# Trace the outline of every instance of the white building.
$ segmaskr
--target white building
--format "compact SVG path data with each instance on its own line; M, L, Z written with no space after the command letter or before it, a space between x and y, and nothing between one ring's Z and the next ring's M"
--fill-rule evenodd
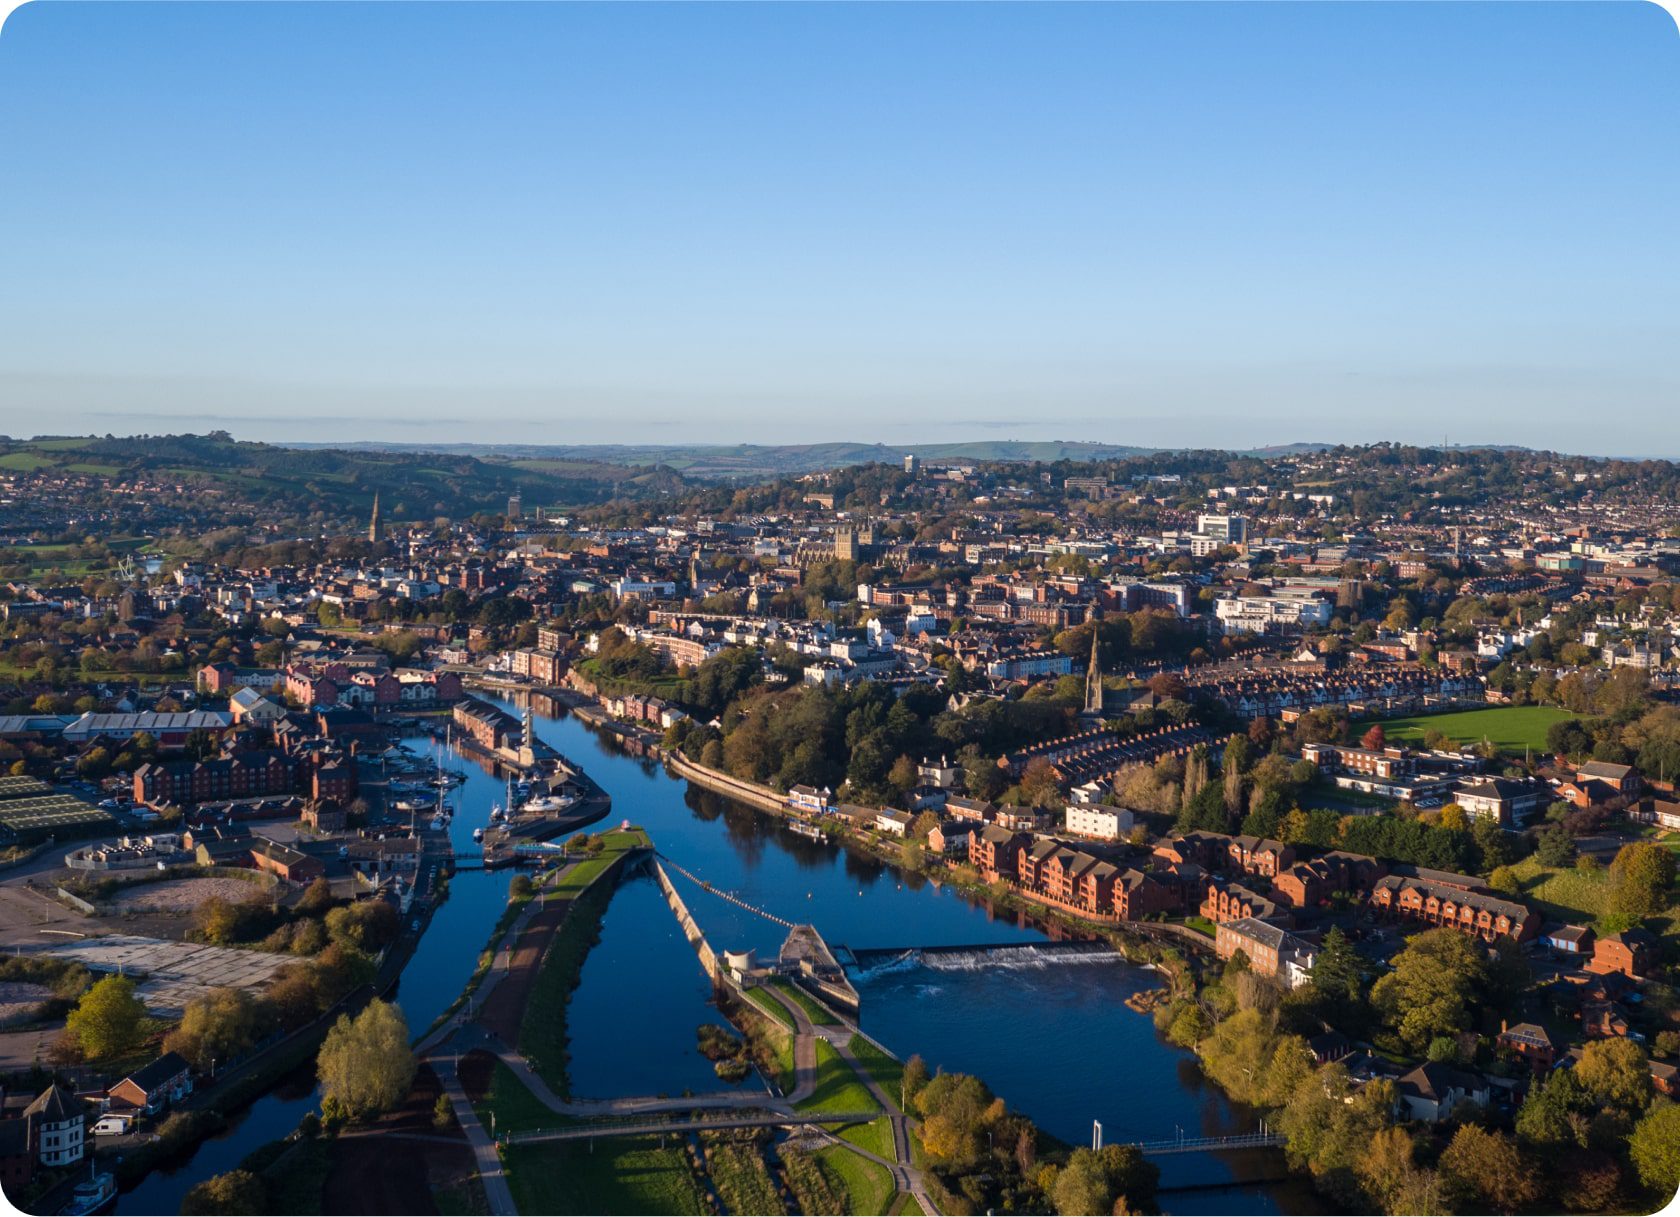
M1073 803L1066 809L1066 829L1070 834L1095 839L1116 840L1129 835L1136 821L1131 810L1092 804Z

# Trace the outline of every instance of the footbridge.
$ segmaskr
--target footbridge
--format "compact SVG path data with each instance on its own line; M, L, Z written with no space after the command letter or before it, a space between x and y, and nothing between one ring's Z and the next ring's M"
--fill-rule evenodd
M751 904L732 893L720 890L660 853L656 858L660 875L673 870L708 893L786 929L788 933L779 953L778 968L846 1015L855 1018L859 1012L859 996L840 961L814 926L795 923ZM665 877L660 880L668 901L687 937L699 955L703 966L715 982L721 982L725 971L687 908Z
M1286 1144L1286 1138L1280 1134L1263 1130L1252 1133L1131 1143L1146 1156L1160 1156L1189 1153L1273 1147L1280 1147Z
M706 892L791 931L795 928L795 923L752 905L731 893L717 888L708 881L699 878L661 853L658 857L663 865L683 876Z
M879 1109L865 1112L839 1113L817 1112L799 1114L781 1113L667 1120L572 1125L548 1129L533 1129L505 1135L506 1142L518 1144L589 1139L606 1137L768 1127L791 1127L827 1125L865 1124L881 1117Z

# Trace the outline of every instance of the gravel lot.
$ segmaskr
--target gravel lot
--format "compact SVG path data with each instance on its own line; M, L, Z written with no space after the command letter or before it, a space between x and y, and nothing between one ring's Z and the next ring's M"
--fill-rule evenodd
M228 877L206 877L163 881L140 886L113 903L118 912L190 912L213 896L232 903L265 900L269 893L256 884Z
M16 1018L21 1018L30 1012L43 1001L52 996L52 991L44 986L27 982L5 981L0 983L0 1025L6 1025Z

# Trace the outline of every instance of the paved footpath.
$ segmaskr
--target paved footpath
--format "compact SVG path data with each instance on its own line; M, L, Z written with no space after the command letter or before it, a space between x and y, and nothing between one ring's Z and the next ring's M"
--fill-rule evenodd
M786 1096L740 1090L685 1097L633 1097L603 1100L566 1100L557 1095L524 1057L476 1019L489 996L506 977L521 936L540 909L533 900L495 945L490 971L464 1006L415 1045L417 1055L431 1063L473 1150L492 1215L513 1217L517 1214L495 1142L483 1128L459 1078L459 1062L466 1053L479 1049L499 1059L540 1102L558 1115L588 1119L713 1110L767 1112L810 1124L825 1113L798 1112L797 1107L816 1090L816 1040L825 1039L865 1086L890 1121L895 1159L882 1158L823 1131L823 1135L890 1170L897 1190L912 1195L925 1214L939 1213L927 1192L922 1172L912 1163L907 1118L894 1097L887 1095L851 1050L850 1041L857 1028L844 1020L832 1025L814 1025L800 1003L783 1000L771 990L766 991L794 1020L795 1089Z

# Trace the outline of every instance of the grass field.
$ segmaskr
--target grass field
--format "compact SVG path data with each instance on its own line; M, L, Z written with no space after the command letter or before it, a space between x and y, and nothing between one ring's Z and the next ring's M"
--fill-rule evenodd
M483 1101L475 1105L480 1121L487 1130L493 1127L497 1134L543 1128L554 1128L570 1122L570 1118L552 1111L539 1100L501 1060L494 1063L489 1093ZM494 1124L490 1118L494 1111Z
M878 1110L879 1106L849 1065L828 1042L818 1038L815 1042L816 1056L816 1084L811 1096L797 1105L797 1110L804 1112L861 1112Z
M857 1033L849 1042L848 1047L875 1083L895 1102L900 1101L903 1085L903 1064L877 1047L863 1035Z
M1510 867L1522 885L1522 897L1541 909L1550 919L1579 924L1589 924L1608 912L1609 896L1608 871L1602 870L1584 874L1573 867L1557 868L1541 866L1532 856ZM1680 936L1680 901L1674 901L1663 915L1649 919L1646 927L1665 936Z
M793 1017L780 1001L760 987L755 987L744 990L748 999L765 1013L783 1026L791 1030L795 1027L795 1021Z
M506 1152L510 1186L518 1209L522 1213L615 1215L620 1214L676 1215L706 1213L704 1194L690 1167L681 1136L671 1135L662 1147L657 1137L602 1138L590 1143L562 1142L539 1145L512 1145Z
M1557 707L1537 706L1513 706L1391 719L1381 724L1389 741L1421 742L1427 730L1437 730L1459 744L1473 744L1489 738L1502 752L1522 754L1527 748L1539 753L1545 751L1547 731L1553 724L1576 717L1571 712Z
M840 1137L863 1150L889 1160L894 1159L894 1148L890 1121L884 1116L868 1123L842 1126L834 1130Z
M896 1191L888 1168L864 1158L843 1146L829 1146L817 1151L814 1155L831 1179L846 1195L845 1212L863 1217L886 1214Z
M797 985L783 978L776 978L770 984L782 998L796 1003L804 1012L811 1022L816 1025L836 1025L839 1021L827 1008Z

